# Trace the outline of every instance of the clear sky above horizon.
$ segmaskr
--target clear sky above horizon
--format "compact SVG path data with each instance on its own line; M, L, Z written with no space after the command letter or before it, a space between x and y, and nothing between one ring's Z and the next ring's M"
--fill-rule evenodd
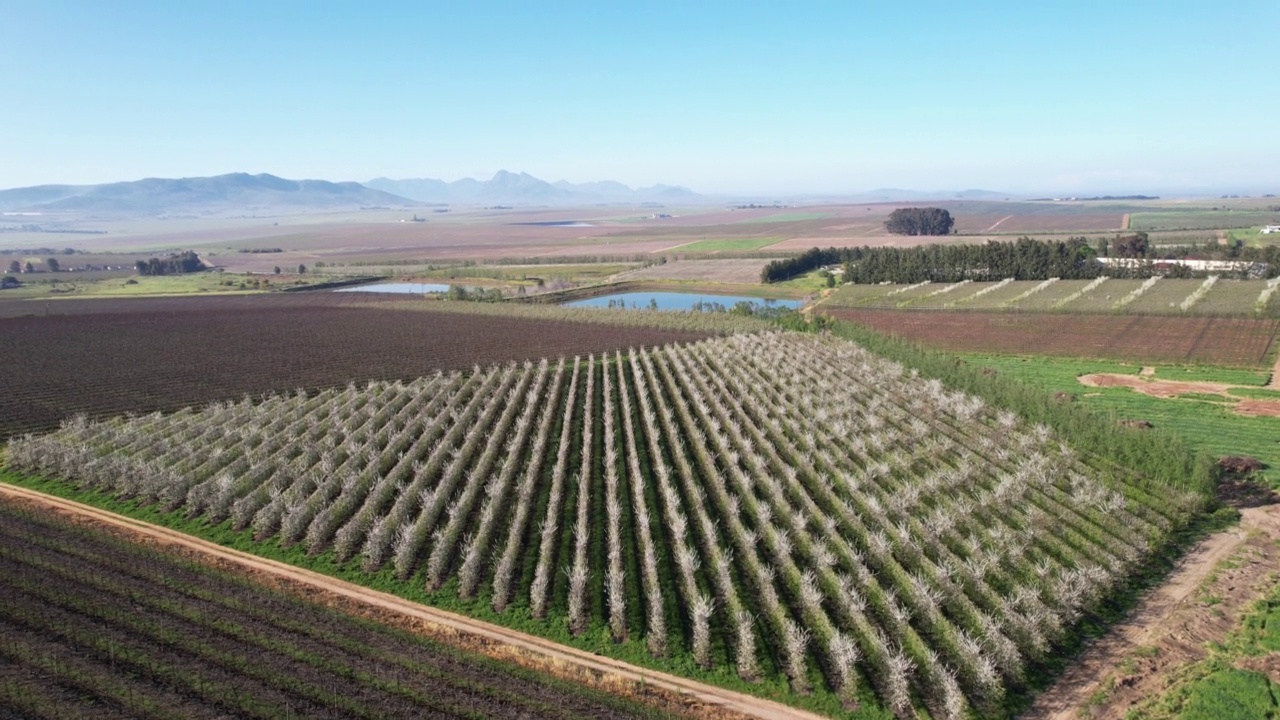
M710 3L492 2L173 2L0 0L0 187L258 172L296 178L367 180L376 177L487 177L499 169L525 171L547 180L682 184L703 193L851 193L882 187L1069 193L1280 192L1280 91L1280 2L875 2Z

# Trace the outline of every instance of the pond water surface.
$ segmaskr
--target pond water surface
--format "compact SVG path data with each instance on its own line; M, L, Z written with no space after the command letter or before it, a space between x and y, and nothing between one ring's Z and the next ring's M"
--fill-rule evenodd
M657 309L686 311L698 309L709 310L717 309L715 304L729 310L740 302L747 302L759 308L780 308L797 309L803 304L800 300L762 298L746 296L720 295L699 293L663 292L625 292L578 300L565 303L568 307L624 307L630 309L651 309L656 302Z

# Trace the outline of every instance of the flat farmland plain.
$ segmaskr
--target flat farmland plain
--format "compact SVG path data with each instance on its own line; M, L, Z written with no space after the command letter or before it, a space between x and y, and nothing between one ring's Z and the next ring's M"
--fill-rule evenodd
M823 307L823 313L946 351L1107 358L1139 362L1198 363L1237 367L1258 367L1265 364L1274 346L1280 320L1264 318L1043 314L924 311Z
M663 717L662 711L439 644L338 612L125 540L49 514L48 509L23 506L8 498L0 502L0 568L5 578L5 602L0 604L0 712L6 717L318 717L387 717L584 718Z
M441 312L426 309L398 310L396 301L381 303L343 293L209 298L60 301L0 304L0 331L8 338L21 338L21 359L0 375L0 437L56 427L61 420L78 412L96 416L129 412L143 413L274 391L337 386L371 380L408 379L443 370L463 370L474 365L578 354L701 339L705 332Z
M411 223L412 212L374 211L258 218L105 221L89 219L62 218L69 228L102 231L107 234L76 236L72 245L81 249L158 253L186 247L230 271L271 272L275 266L363 264L381 261L483 259L700 252L702 247L717 248L725 240L756 242L781 250L803 250L814 246L911 245L942 241L979 241L988 237L1109 233L1121 227L1124 214L1139 207L1086 203L987 202L954 200L919 203L877 202L781 208L664 207L669 217L653 217L653 211L635 207L526 208L502 210L457 207L446 213L425 212L425 220ZM888 236L882 223L895 208L925 205L945 207L956 219L957 236L938 238ZM47 242L47 238L16 234L3 242L33 247ZM284 252L261 254L240 251L278 248Z
M762 333L585 358L437 375L407 383L381 383L306 396L280 395L255 403L223 403L167 416L70 423L55 433L9 443L7 467L218 524L323 563L325 557L378 586L607 655L617 652L686 674L725 681L832 715L860 707L859 715L950 718L1007 716L1005 704L1122 577L1145 563L1198 499L1173 473L1146 478L1089 463L1050 429L928 381L837 337L792 333ZM1022 610L1003 599L1035 596L1041 603Z
M770 259L727 259L725 260L694 260L674 261L642 268L625 274L626 280L683 280L740 283L759 283L761 271Z

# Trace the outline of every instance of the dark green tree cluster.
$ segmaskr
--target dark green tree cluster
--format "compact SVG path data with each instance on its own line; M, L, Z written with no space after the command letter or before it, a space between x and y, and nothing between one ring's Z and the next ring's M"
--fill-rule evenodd
M848 253L846 249L829 248L825 250L813 248L797 256L771 261L761 270L761 282L766 283L772 283L787 280L815 270L825 265L840 264L848 259Z
M140 275L149 276L156 276L180 274L196 272L203 270L204 266L195 252L188 251L178 254L174 254L165 259L153 258L146 260L137 260L136 268Z
M924 208L900 208L893 211L885 222L885 228L889 233L894 234L916 236L937 236L950 234L954 226L954 220L948 210L932 207Z
M1013 242L993 241L979 245L932 245L910 248L876 247L850 248L845 262L844 281L864 284L881 283L954 282L967 279L976 280L1013 278L1017 280L1043 280L1052 277L1067 279L1090 279L1104 273L1106 268L1095 260L1094 250L1085 238L1072 238L1065 241L1038 241L1023 237Z
M1118 236L1110 243L1110 252L1120 258L1146 258L1150 249L1149 236L1144 232L1138 232L1130 235Z

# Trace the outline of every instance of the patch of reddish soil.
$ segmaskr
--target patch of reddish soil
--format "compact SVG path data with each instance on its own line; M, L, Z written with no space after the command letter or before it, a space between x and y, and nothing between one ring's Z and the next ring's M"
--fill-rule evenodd
M1262 656L1245 658L1236 662L1236 666L1242 669L1260 672L1269 677L1274 683L1280 683L1280 653L1273 652Z
M1152 380L1142 376L1103 373L1079 376L1078 381L1087 387L1125 387L1149 396L1166 399L1175 398L1185 394L1193 393L1222 395L1225 401L1231 402L1231 409L1239 415L1254 417L1280 417L1280 400L1241 399L1228 393L1230 388L1245 387L1226 383L1202 381L1182 381Z
M1182 667L1208 656L1207 642L1219 641L1234 628L1255 600L1271 590L1280 571L1280 505L1243 509L1240 526L1206 537L1186 555L1164 584L1150 591L1126 621L1089 646L1058 681L1038 697L1023 719L1073 720L1077 718L1124 719L1137 705L1168 690ZM1219 567L1228 558L1234 559L1233 567ZM1099 693L1100 689L1110 686L1111 691Z
M1255 368L1268 360L1280 323L1278 319L1165 316L1143 316L997 312L971 312L853 308L824 308L823 313L945 351L994 353L1116 359L1147 364L1170 363L1198 363Z
M1259 416L1272 417L1280 417L1280 401L1272 400L1244 399L1237 403L1234 407L1235 412L1241 415L1255 417Z
M1235 386L1230 384L1213 382L1153 380L1141 376L1133 375L1101 373L1079 376L1078 381L1088 387L1127 387L1144 394L1162 398L1175 398L1181 395L1191 393L1217 394L1229 397L1228 389Z

